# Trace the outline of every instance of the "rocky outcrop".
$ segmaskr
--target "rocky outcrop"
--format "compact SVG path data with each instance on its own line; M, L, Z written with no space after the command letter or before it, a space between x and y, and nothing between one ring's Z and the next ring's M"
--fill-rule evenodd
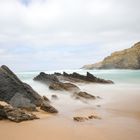
M16 107L20 107L23 106L24 108L24 102L28 103L29 106L34 104L35 106L39 106L41 104L42 100L40 95L36 92L28 85L19 80L19 79L9 68L5 66L1 66L0 71L0 100L7 102ZM17 98L15 97L19 97L20 103L16 102L18 100L16 100ZM26 105L25 107L27 107Z
M39 75L34 78L35 81L39 81L45 83L46 84L50 84L55 82L59 82L59 81L56 75L52 74L47 74L43 72L42 71Z
M79 88L79 87L71 83L65 83L59 82L56 82L52 83L49 87L49 88L54 90L58 90L63 91L61 90L69 91L73 92L81 90Z
M31 113L24 111L20 109L14 108L10 105L6 104L6 103L4 104L0 102L0 117L1 121L3 119L7 119L14 122L20 122L30 120L38 119L39 118L35 115Z
M87 73L86 77L85 75L82 75L75 72L71 74L69 74L65 72L63 74L57 73L54 74L58 76L58 80L60 78L61 80L63 76L63 81L64 79L68 81L79 82L87 82L96 83L111 84L114 82L110 80L106 80L99 78L95 77L95 76L88 72Z
M51 90L67 91L71 93L72 97L76 98L74 99L79 99L83 101L86 99L87 100L92 100L97 98L97 97L90 94L86 92L81 91L79 87L74 84L73 83L78 82L83 82L100 83L113 83L112 81L108 80L101 79L96 77L88 72L86 76L85 75L81 75L77 73L67 74L69 73L64 72L63 74L59 73L50 74L46 74L41 72L38 76L34 78L34 80L42 82L48 85ZM71 83L69 82L73 82Z
M32 111L36 110L36 107L38 107L42 105L42 103L47 102L35 91L27 84L22 82L7 66L1 66L0 69L0 100L8 103L15 108L19 108L28 110ZM50 108L52 107L50 104ZM50 112L49 109L48 112Z
M116 52L112 53L111 55L107 57L102 61L101 62L89 65L86 65L81 68L86 69L140 69L140 42L139 42L135 44L134 44L131 48Z
M49 89L56 90L58 90L63 91L61 90L70 91L79 91L80 89L75 85L71 83L64 83L59 80L57 75L55 74L46 74L43 72L42 71L39 75L34 78L35 81L38 81L43 83L49 86Z

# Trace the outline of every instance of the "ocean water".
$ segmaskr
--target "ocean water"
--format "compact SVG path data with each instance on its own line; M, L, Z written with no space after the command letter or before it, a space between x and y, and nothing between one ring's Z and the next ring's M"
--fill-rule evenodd
M100 78L106 79L114 81L115 84L87 84L77 83L77 87L78 85L82 91L85 91L91 94L97 96L99 96L103 99L98 99L94 101L84 101L76 100L71 97L70 93L57 91L49 90L48 86L36 81L32 81L34 80L32 79L40 73L39 71L35 72L20 72L16 73L19 78L33 87L33 89L37 91L40 95L44 95L48 97L52 102L52 105L56 107L59 111L59 114L67 116L73 115L78 110L86 108L95 109L97 105L100 105L105 106L107 103L112 104L123 102L127 101L127 99L132 99L127 102L129 103L135 103L133 102L139 103L140 101L140 70L88 70L88 72L89 72ZM84 75L87 73L87 70L77 69L79 70L71 70L51 71L45 71L45 72L50 74L56 72L62 72L64 71L68 73L77 72ZM53 95L57 95L58 96L58 100L52 100L51 96ZM133 106L134 107L128 109L132 110L137 110L137 107ZM124 106L120 106L120 108L125 108L125 104ZM134 96L132 95L137 95L133 98ZM126 102L126 107L127 105L127 103Z

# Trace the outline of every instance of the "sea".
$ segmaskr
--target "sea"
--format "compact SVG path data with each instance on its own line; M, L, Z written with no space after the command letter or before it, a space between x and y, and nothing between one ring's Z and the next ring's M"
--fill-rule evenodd
M49 89L48 86L37 81L34 81L33 78L38 75L41 71L18 72L16 73L19 78L24 82L28 83L34 90L38 92L41 96L45 95L46 96L51 100L51 104L59 110L59 114L63 116L71 116L78 111L82 109L86 109L88 108L92 110L92 109L96 109L97 107L102 106L107 109L115 109L133 111L140 111L140 70L87 70L78 69L74 70L68 70L42 71L48 74L53 74L51 73L58 72L62 73L64 72L71 73L76 72L81 74L86 75L87 71L98 77L104 79L111 80L115 83L113 84L94 84L76 83L76 85L80 87L81 91L84 91L96 96L100 96L100 99L98 99L94 101L83 101L74 99L70 93L63 91L64 92L58 91L54 91ZM53 100L52 95L57 95L59 99L54 99ZM129 105L130 106L128 109L127 105ZM133 104L132 108L130 104ZM124 106L122 103L125 102Z

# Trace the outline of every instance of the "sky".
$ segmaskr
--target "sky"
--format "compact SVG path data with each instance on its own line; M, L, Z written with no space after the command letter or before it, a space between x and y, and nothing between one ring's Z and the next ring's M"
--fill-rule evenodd
M101 60L112 52L120 50L131 47L136 42L140 41L140 0L0 0L0 65L4 64L8 66L12 69L16 71L48 70L72 69L76 69L81 67L85 64L95 63Z

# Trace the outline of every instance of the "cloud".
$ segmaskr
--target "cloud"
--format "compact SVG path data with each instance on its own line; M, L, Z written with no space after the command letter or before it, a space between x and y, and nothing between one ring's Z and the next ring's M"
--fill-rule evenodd
M39 69L54 68L52 69L67 68L77 68L84 64L98 61L99 60L113 51L118 50L129 47L140 39L140 15L139 17L140 9L139 10L140 0L122 0L124 1L118 0L73 0L67 1L69 0L1 0L0 3L0 64L9 64L12 68L20 70Z

